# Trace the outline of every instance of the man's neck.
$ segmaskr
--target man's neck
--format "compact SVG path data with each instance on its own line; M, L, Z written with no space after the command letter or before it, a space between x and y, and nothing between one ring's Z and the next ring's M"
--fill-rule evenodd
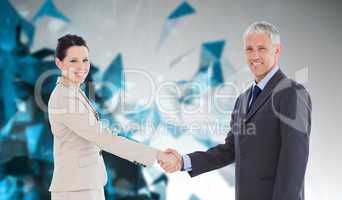
M271 72L273 69L277 67L277 65L274 65L274 66L270 68L267 72L260 76L256 76L255 79L255 83L257 84L263 79L267 76L267 74Z
M253 84L258 86L259 88L263 90L263 89L274 75L278 70L280 68L276 65L275 67L272 67L270 71L269 71L263 76L259 79L257 80L259 81L255 80L255 82Z

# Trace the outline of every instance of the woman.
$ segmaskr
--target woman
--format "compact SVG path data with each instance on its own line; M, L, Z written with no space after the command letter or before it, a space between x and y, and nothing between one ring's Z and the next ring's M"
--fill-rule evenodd
M113 134L111 130L102 127L95 109L90 102L79 86L85 80L90 68L88 49L85 40L78 36L74 35L65 35L58 40L58 44L56 50L56 57L55 61L62 74L58 79L56 86L49 99L48 108L49 119L54 140L54 172L50 188L52 200L105 200L103 188L107 181L107 176L101 150L103 150L142 166L151 166L157 160L164 163L177 161L175 157L160 151Z

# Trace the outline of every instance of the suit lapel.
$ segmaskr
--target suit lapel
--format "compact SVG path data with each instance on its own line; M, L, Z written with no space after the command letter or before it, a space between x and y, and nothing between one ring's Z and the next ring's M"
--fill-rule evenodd
M254 103L254 105L251 109L247 114L246 118L246 122L250 119L263 104L270 96L272 93L274 87L278 84L281 79L285 77L285 76L281 70L278 70L266 85L266 86L262 91ZM248 100L248 94L250 93L247 93L246 97Z
M57 84L61 84L65 86L65 87L69 89L70 93L69 95L75 96L75 98L78 98L84 105L84 106L94 114L96 119L99 120L99 118L98 113L97 113L95 108L93 107L91 103L83 92L78 85L75 84L70 81L66 78L62 76L57 78Z
M97 113L95 108L93 107L91 103L81 89L79 89L79 93L81 94L81 98L80 98L83 104L85 104L85 106L89 109L90 107L91 113L92 111L95 116L98 121L99 119L98 113Z
M243 119L244 117L245 119L248 108L248 103L250 92L251 94L252 87L248 88L250 89L246 89L248 90L244 92L244 95L243 93L241 100L242 98L241 107L242 105L241 109L242 109L241 111L243 115Z

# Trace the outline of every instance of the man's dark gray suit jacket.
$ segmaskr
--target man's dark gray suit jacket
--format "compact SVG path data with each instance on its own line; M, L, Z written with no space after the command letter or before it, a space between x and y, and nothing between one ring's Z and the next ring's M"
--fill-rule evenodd
M287 78L280 69L270 80L257 98L251 109L247 112L248 101L251 88L240 95L236 101L231 117L230 130L223 144L218 145L206 151L199 151L189 154L192 165L192 169L189 173L191 177L235 163L236 200L304 200L304 178L309 152L309 137L311 126L311 101L309 95L303 86Z

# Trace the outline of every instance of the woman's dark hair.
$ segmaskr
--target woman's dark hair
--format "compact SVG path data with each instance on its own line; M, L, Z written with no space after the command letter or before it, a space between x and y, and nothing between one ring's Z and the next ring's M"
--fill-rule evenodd
M67 34L58 39L58 43L56 49L56 57L60 60L62 61L66 56L66 53L69 48L73 46L85 46L87 49L88 47L85 40L81 37L77 35L75 35Z

